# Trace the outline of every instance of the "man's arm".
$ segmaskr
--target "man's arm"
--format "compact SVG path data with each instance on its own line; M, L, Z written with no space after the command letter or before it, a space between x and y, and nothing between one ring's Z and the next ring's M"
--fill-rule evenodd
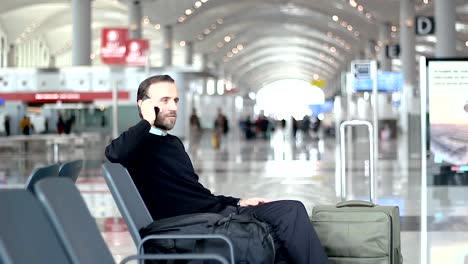
M143 119L141 121L121 134L120 136L112 141L111 144L106 147L105 154L108 160L114 163L120 163L125 166L131 159L137 157L136 152L142 144L149 133L151 126L149 122Z
M215 195L219 201L223 204L228 205L237 206L239 202L242 199L233 197L230 196L216 195Z
M220 195L216 195L216 197L220 200L222 204L236 206L244 207L247 206L256 206L264 203L268 203L269 201L268 199L259 197L255 197L251 198L243 199L227 196Z

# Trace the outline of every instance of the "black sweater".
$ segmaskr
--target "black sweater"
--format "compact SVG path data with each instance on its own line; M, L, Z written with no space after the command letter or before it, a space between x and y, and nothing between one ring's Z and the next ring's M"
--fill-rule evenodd
M105 154L109 161L122 164L128 170L150 213L155 220L184 214L199 213L215 213L224 209L226 205L236 205L239 199L225 196L215 196L198 181L198 177L180 139L172 135L160 136L149 133L150 125L145 119L141 121L123 133L106 147Z

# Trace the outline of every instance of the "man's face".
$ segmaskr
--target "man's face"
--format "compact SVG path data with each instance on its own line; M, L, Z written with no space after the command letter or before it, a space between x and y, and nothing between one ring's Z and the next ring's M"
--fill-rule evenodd
M166 130L170 130L174 127L177 117L177 111L179 99L176 85L174 83L166 82L159 82L151 85L148 90L148 95L151 99L154 105L160 109L155 122L155 126L161 129Z

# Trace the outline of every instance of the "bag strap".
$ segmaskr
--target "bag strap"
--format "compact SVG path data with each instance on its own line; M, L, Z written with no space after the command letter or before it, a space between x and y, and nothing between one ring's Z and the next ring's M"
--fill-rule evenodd
M269 226L268 224L258 219L256 215L254 213L246 214L235 214L233 213L228 216L221 219L214 225L216 226L227 225L231 222L240 223L244 223L248 224L249 223L253 223L261 227L266 234L270 234Z
M217 225L222 225L232 221L232 222L243 223L259 222L258 218L256 217L254 213L246 214L238 214L232 213L227 216L219 220L216 224Z

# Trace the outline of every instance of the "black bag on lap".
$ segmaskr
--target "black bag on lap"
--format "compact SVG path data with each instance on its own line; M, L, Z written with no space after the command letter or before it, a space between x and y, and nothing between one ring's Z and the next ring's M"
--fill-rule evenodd
M202 214L183 215L159 220L152 223L139 231L142 237L150 235L163 235L216 234L224 235L230 239L234 247L234 255L236 264L274 264L275 254L274 242L270 234L270 229L269 225L260 221L253 215L239 215L233 214L227 217L217 214L202 213ZM222 255L226 260L230 261L230 254L228 245L225 241L218 239L154 239L144 242L144 250L145 254L170 253L210 253ZM218 262L208 261L177 261L173 262L167 261L153 261L149 263L203 263L209 264Z

